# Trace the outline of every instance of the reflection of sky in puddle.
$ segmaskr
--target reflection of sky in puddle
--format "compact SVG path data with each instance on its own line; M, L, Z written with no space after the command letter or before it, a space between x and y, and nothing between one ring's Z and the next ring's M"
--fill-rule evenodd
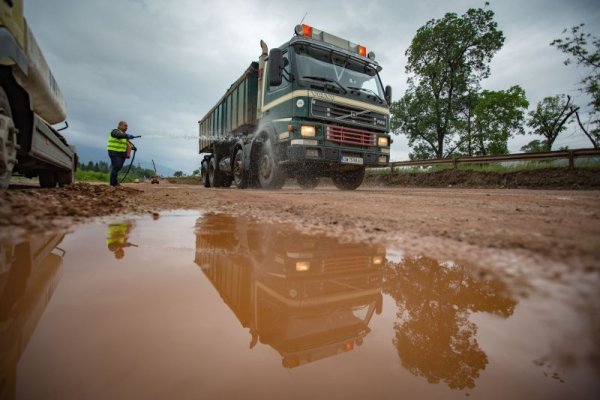
M283 225L265 224L248 219L185 211L177 211L154 216L111 219L80 227L72 234L39 235L1 244L0 273L0 351L2 363L1 398L218 398L430 398L476 396L483 398L593 398L597 390L599 338L597 297L584 297L577 288L545 282L543 294L530 285L514 285L481 268L418 256L379 244L341 243L335 239L301 233Z

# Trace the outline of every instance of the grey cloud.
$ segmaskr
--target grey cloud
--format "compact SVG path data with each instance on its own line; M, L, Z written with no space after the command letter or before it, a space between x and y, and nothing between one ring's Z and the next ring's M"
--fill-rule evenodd
M399 99L406 87L405 52L418 28L432 18L440 18L447 12L463 13L470 7L483 6L484 1L359 1L232 1L213 3L184 0L172 3L156 0L53 0L26 0L26 15L66 97L73 141L95 145L103 156L105 136L119 119L128 119L132 132L147 133L149 137L139 141L145 159L160 159L163 165L190 172L199 164L196 142L190 139L165 140L150 136L168 133L191 137L197 134L197 122L260 52L258 41L263 38L272 48L288 40L294 27L308 11L305 22L365 45L376 53L383 67L382 80L394 87L394 97ZM562 65L562 54L547 44L567 27L583 22L597 31L600 24L600 13L594 1L537 0L526 1L491 1L499 26L508 38L492 65L492 77L483 84L496 89L504 89L514 84L524 86L532 105L544 96L565 92L576 93L578 74ZM393 159L407 158L406 140L396 137L392 150Z

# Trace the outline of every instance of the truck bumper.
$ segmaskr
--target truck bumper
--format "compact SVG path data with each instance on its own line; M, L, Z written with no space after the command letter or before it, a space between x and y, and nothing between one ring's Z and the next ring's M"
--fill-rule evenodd
M325 163L339 165L342 161L342 156L357 158L363 159L363 166L370 167L379 167L387 165L390 156L379 151L351 148L352 147L328 146L321 146L311 144L310 140L298 141L294 141L286 148L286 159L292 163L296 162L309 163Z

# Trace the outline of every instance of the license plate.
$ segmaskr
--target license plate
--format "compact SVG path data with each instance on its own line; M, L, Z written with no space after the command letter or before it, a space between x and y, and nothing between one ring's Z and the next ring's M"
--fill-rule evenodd
M343 163L352 164L363 165L363 158L361 157L341 156L341 162Z

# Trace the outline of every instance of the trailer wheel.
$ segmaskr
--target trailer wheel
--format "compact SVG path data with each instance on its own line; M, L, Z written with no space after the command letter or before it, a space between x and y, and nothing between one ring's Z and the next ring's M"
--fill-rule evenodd
M44 188L52 188L56 187L57 181L57 177L55 171L47 170L41 170L43 171L39 171L39 182L41 187Z
M261 145L258 162L258 179L260 184L263 189L280 189L285 184L286 176L285 170L279 165L275 152L274 146L271 140L268 139Z
M365 172L365 167L355 170L340 172L335 173L332 177L332 181L337 188L341 190L354 190L358 188L361 184L364 178Z
M301 175L296 177L297 184L303 189L309 190L313 189L318 186L319 182L319 178L315 176L311 176Z
M213 156L208 163L208 178L210 187L217 188L222 186L222 180L221 171L219 170L217 161L215 156Z
M225 175L223 176L222 177L222 187L230 187L233 181L233 179L231 176Z
M248 188L250 179L248 171L244 171L243 166L243 151L241 148L237 148L234 155L232 168L234 180L237 187L241 189Z
M204 187L209 188L210 188L210 183L208 173L208 163L205 159L201 164L201 175Z
M18 130L14 127L14 122L12 118L12 112L8 98L3 88L0 86L0 189L4 189L8 188L14 166L17 162L17 149L18 151L17 136Z

